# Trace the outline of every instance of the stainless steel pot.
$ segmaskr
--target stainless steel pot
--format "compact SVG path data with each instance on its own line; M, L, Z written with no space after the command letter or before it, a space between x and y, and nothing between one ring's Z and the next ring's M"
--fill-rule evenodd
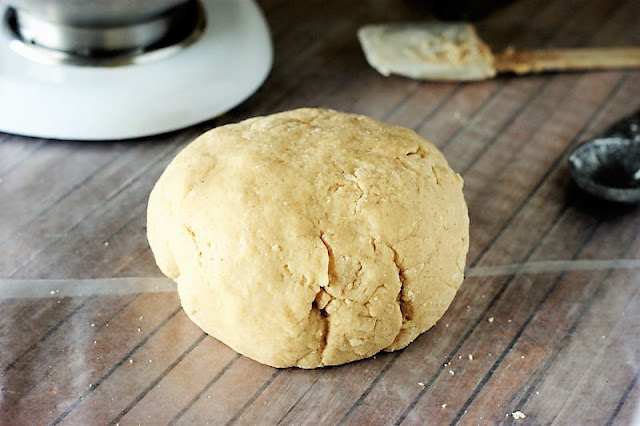
M94 27L105 28L127 26L152 20L164 14L171 9L188 2L188 0L2 0L1 3L15 8L20 12L28 13L29 15L41 20L64 25L79 27Z
M197 0L0 0L6 7L5 23L17 42L23 43L17 48L25 55L40 61L73 63L81 65L115 65L137 61L142 55L172 46L184 45L193 41L204 25Z

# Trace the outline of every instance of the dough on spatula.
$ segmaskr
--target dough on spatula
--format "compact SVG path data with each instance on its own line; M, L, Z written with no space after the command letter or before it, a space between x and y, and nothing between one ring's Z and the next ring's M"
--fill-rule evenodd
M375 25L369 25L359 29L358 36L368 63L379 72L386 76L394 74L417 79L447 81L469 81L482 80L495 76L494 60L490 49L478 36L473 26L467 23L435 22L423 22L421 23L402 23Z
M341 364L371 356L382 350L391 351L403 348L440 319L461 285L468 246L469 225L460 176L451 170L441 152L410 129L390 126L367 117L319 109L300 109L215 128L196 139L174 158L159 179L150 196L148 208L148 238L160 270L177 281L179 295L186 314L205 331L247 357L272 366L312 368Z

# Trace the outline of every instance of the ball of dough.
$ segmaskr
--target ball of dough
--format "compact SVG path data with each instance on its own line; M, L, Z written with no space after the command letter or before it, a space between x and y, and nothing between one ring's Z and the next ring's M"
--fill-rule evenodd
M305 108L252 119L212 129L192 142L170 163L151 192L148 207L148 239L160 270L175 280L185 313L202 329L240 353L269 366L311 368L340 364L403 348L436 323L448 307L462 282L469 235L468 214L462 191L462 178L453 172L438 149L409 129L387 125L368 117L329 110Z

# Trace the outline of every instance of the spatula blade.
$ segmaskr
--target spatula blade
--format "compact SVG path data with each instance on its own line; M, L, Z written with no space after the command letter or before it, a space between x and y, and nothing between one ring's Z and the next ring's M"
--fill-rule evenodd
M465 23L425 22L427 23L402 23L379 25L370 25L360 28L358 36L368 63L379 72L386 76L394 74L417 79L444 81L466 81L481 80L493 77L495 73L491 51L478 36L473 26Z

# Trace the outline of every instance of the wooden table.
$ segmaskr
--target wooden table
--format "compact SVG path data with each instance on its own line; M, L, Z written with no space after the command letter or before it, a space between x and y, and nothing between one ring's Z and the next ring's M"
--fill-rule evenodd
M640 395L640 211L638 207L604 204L582 194L569 182L566 158L572 147L640 107L640 71L625 71L509 76L471 84L437 84L379 75L366 64L354 33L364 23L427 19L426 11L401 1L342 2L263 0L261 4L273 32L276 59L270 77L255 96L225 116L181 131L140 140L113 142L75 142L44 140L0 134L0 386L0 424L207 424L231 423L254 424L452 424L629 424L638 414ZM150 188L173 156L198 134L214 126L300 106L320 106L360 113L412 128L435 143L464 178L471 219L471 243L466 280L448 312L437 325L404 350L339 367L311 371L269 368L243 357L203 333L186 318L171 284L157 271L145 238L145 207ZM521 0L478 23L481 35L495 47L640 45L640 3L636 0Z

